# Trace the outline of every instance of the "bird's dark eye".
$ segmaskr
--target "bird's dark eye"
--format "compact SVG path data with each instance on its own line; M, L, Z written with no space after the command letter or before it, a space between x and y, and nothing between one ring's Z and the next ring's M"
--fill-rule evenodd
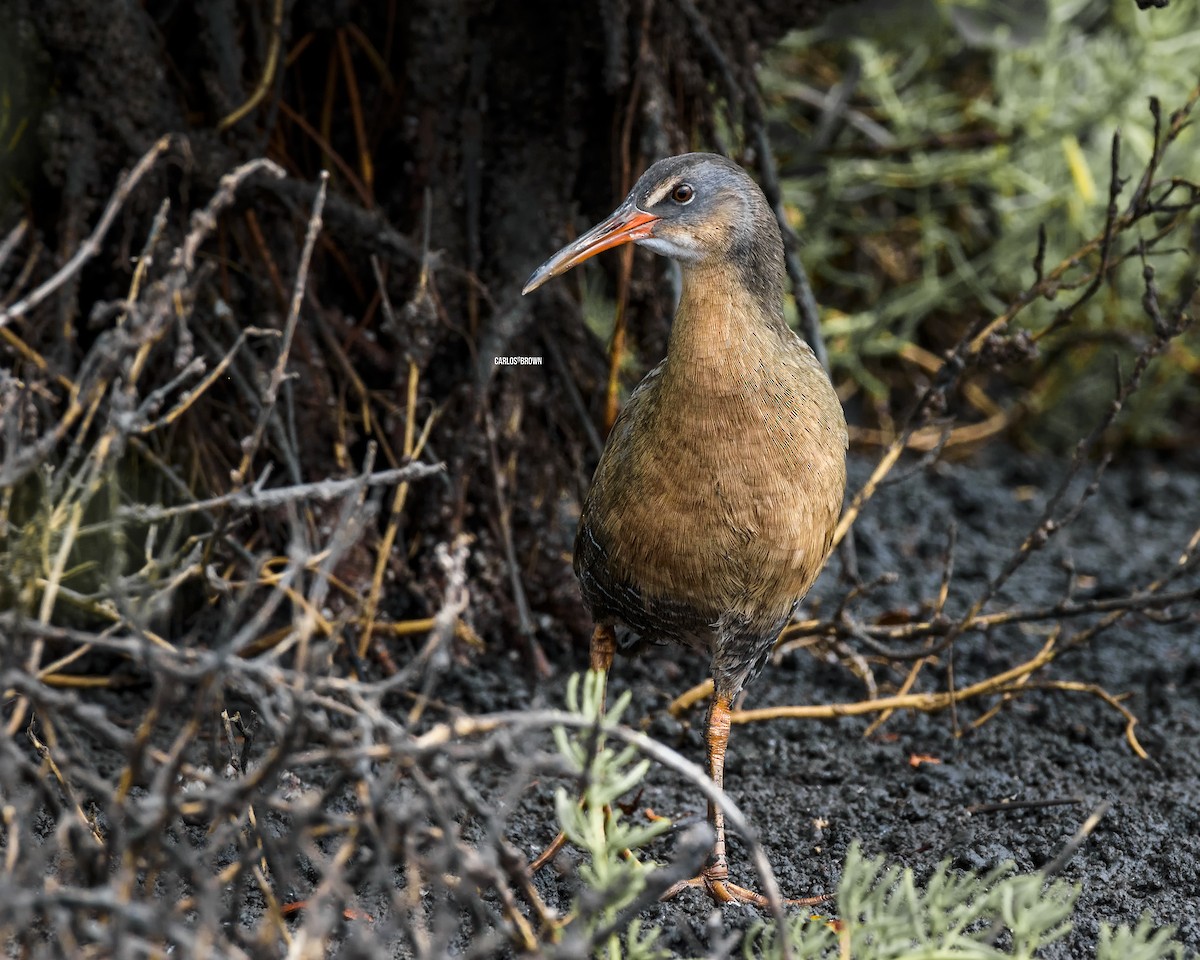
M694 198L695 192L692 186L687 183L681 183L674 188L671 194L672 199L679 204L684 204L688 203Z

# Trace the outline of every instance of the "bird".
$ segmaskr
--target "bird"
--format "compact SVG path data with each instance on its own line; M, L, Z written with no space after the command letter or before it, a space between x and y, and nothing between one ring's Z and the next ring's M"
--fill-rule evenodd
M690 153L658 160L646 170L614 213L538 266L522 290L524 295L605 250L631 242L677 262L683 282L665 356L629 395L607 438L582 508L574 547L573 568L595 627L590 644L590 666L608 675L615 653L650 643L679 643L708 658L714 689L706 719L707 773L722 791L733 700L763 670L776 640L825 564L843 505L848 437L844 411L828 374L810 346L787 325L784 312L785 250L776 216L757 182L733 160L711 153ZM663 899L687 887L700 888L716 901L765 903L762 895L730 881L723 812L710 800L707 813L716 839L702 873L667 892ZM554 844L532 867L541 866L557 850Z

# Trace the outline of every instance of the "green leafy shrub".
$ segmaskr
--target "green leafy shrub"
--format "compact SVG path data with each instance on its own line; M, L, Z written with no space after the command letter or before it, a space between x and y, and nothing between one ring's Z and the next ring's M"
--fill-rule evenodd
M581 679L577 673L570 678L567 693L568 709L591 722L590 728L568 730L556 727L553 734L560 753L585 783L582 797L576 797L563 788L556 790L555 805L560 825L568 840L580 848L588 859L579 872L588 892L576 900L572 913L584 924L589 935L609 926L642 895L655 863L640 860L633 854L670 829L670 821L662 819L642 824L631 823L613 804L643 781L649 768L649 759L638 759L638 749L630 744L618 750L608 745L606 732L618 725L631 697L626 691L607 712L604 707L606 676L591 670ZM612 960L656 960L670 955L655 946L660 930L651 927L644 930L635 916L623 930L616 929L596 944L597 955ZM589 909L585 902L601 904L600 909Z
M938 353L979 317L997 315L1036 278L1032 264L1044 226L1047 271L1105 230L1114 135L1121 136L1120 177L1130 179L1116 205L1122 209L1155 149L1151 96L1162 101L1162 123L1193 94L1200 51L1200 5L1174 3L1165 9L1139 10L1135 4L1079 0L940 2L907 1L863 14L862 3L818 32L795 34L782 45L762 75L783 158L785 199L806 240L802 254L826 311L825 328L835 366L882 403L900 381L893 359L918 345ZM1200 219L1194 205L1176 216L1138 224L1115 239L1109 259L1126 257L1065 327L1041 343L1043 362L1020 371L1032 392L1024 401L1044 433L1075 437L1079 421L1111 399L1113 355L1127 361L1150 322L1142 308L1143 278L1137 244L1144 240L1161 289L1175 296L1192 272ZM1145 443L1172 439L1200 401L1200 334L1192 330L1152 367L1146 388L1131 400L1127 439ZM1046 330L1100 262L1095 250L1067 275L1058 297L1033 301L1017 321L1034 334ZM1156 180L1180 179L1174 200L1183 208L1193 201L1197 131L1185 130L1163 157ZM827 116L814 117L813 105L837 83L853 89L833 135L813 153ZM1021 35L996 28L991 35L963 28L963 16L998 15L1018 6L1023 10ZM933 7L900 29L887 28L897 11Z
M851 958L869 960L1032 960L1040 949L1067 934L1078 889L1063 881L1048 881L1040 874L1018 874L1008 862L983 875L954 872L945 861L923 887L917 885L912 870L886 865L882 857L866 858L855 845L848 854L837 896L838 922L818 917L796 916L784 931L796 960ZM1172 929L1156 929L1145 919L1135 928L1103 929L1096 960L1161 960L1183 957L1182 946L1171 941ZM756 926L744 940L744 956L767 960L783 956L778 928L769 923Z

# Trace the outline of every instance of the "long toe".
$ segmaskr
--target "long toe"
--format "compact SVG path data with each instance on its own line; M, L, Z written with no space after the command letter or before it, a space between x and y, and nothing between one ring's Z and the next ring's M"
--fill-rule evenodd
M693 878L681 881L673 885L659 898L662 902L671 899L688 889L699 889L706 893L715 903L742 903L764 908L770 907L770 902L766 896L758 892L729 881L727 868L709 867ZM804 898L783 898L782 903L789 906L816 906L832 899L828 894Z
M551 843L530 865L528 869L531 876L539 871L557 855L565 845L566 837L564 833L560 832Z

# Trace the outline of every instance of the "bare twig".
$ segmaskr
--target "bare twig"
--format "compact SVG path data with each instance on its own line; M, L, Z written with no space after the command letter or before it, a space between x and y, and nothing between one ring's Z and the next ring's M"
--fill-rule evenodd
M118 213L141 181L171 145L174 140L170 135L159 139L140 159L130 172L122 177L92 232L83 242L68 261L51 277L42 283L28 295L8 308L0 310L0 326L5 326L12 320L25 315L77 274L100 250L103 242Z
M303 501L328 501L340 498L361 484L369 486L388 486L427 478L444 472L444 464L413 463L400 468L375 472L365 476L334 480L327 480L276 488L245 488L205 500L168 507L133 504L120 508L119 518L144 523L153 523L179 516L200 512L208 512L218 508L229 508L236 511L263 510Z
M262 407L252 435L243 442L243 458L234 475L234 485L241 485L260 446L268 420L273 414L276 401L286 373L286 368L304 296L313 249L322 224L322 217L328 181L328 171L322 171L321 181L309 220L303 249L298 267L288 316L284 328L280 349L262 400ZM185 253L185 260L194 253Z

